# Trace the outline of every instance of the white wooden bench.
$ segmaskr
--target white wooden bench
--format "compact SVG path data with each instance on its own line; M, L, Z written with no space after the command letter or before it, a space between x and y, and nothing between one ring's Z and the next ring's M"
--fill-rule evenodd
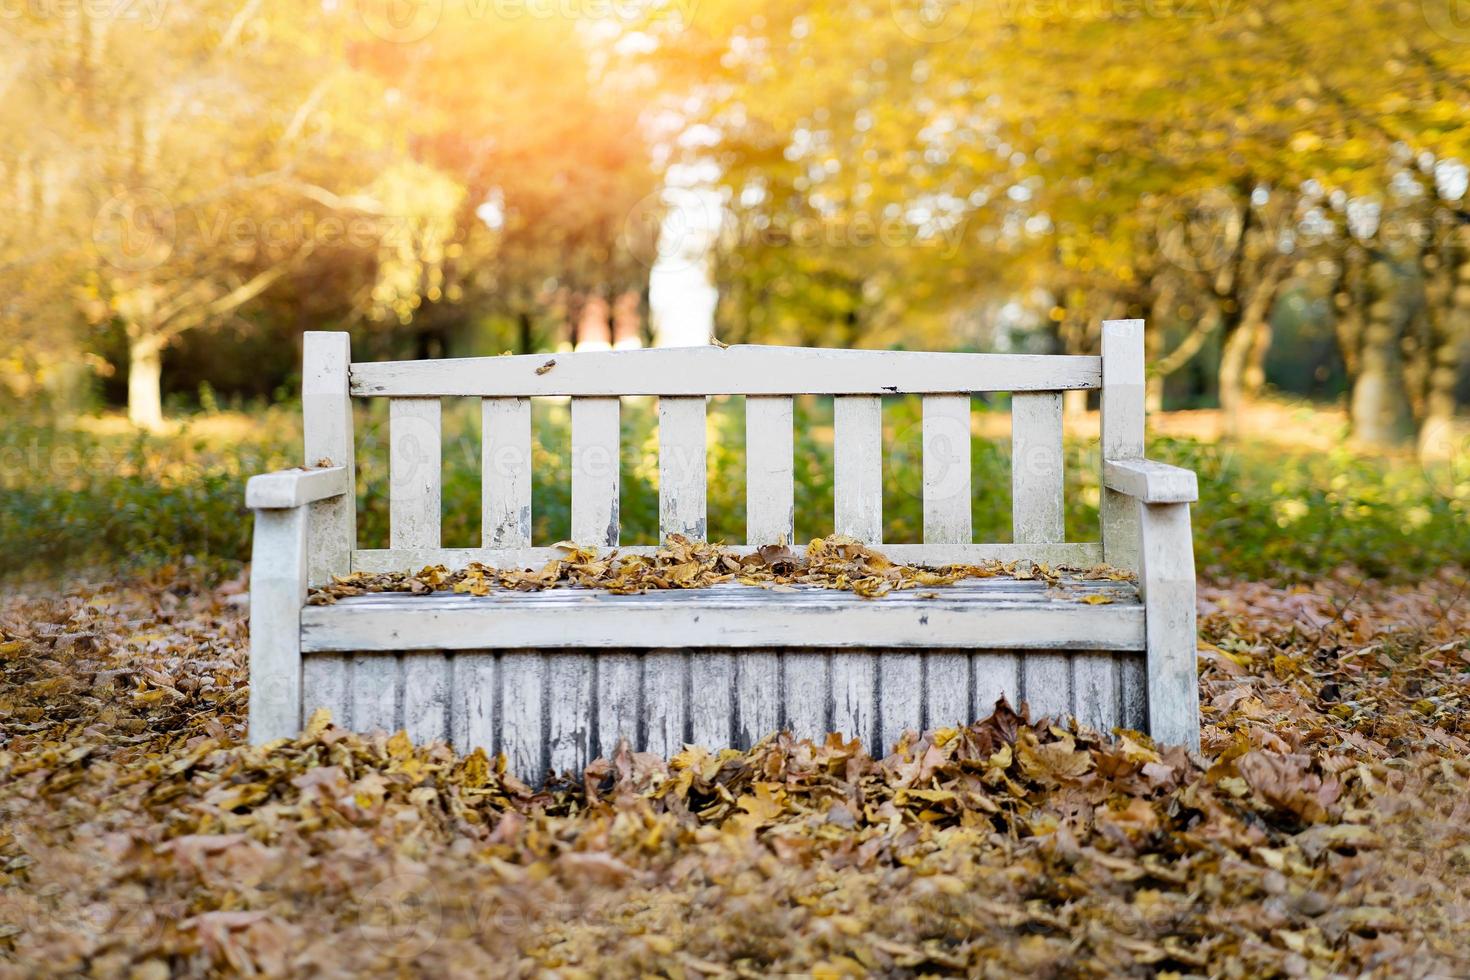
M1029 702L1034 714L1075 714L1088 725L1145 729L1160 741L1198 746L1194 572L1188 506L1197 496L1194 473L1144 459L1143 322L1106 322L1101 357L882 352L741 346L352 364L346 333L307 333L304 372L305 460L314 467L255 476L245 493L256 520L251 581L251 741L259 743L296 734L315 707L329 707L338 723L359 730L405 728L412 738L506 752L515 772L528 779L581 767L626 737L639 749L671 755L685 742L742 746L783 727L813 737L834 729L888 751L903 731L964 723L987 714L1000 695ZM537 396L571 397L572 537L605 551L618 545L620 395L658 397L661 529L697 540L706 537L706 396L745 395L747 434L747 546L790 540L793 528L793 395L835 395L835 530L875 545L895 560L929 565L997 559L1089 566L1102 562L1138 572L1139 584L1092 581L1049 590L1044 582L996 578L870 600L831 590L769 591L741 584L623 596L583 589L471 596L378 594L307 606L307 588L351 571L404 570L430 564L536 567L561 553L531 542L531 402ZM482 548L446 549L440 543L440 398L465 396L483 399ZM1014 543L972 544L970 457L970 394L1012 391ZM923 544L882 544L881 397L923 395ZM1062 391L1101 390L1101 542L1064 541ZM355 531L353 397L390 399L390 546L358 549ZM1107 603L1078 602L1088 589L1108 592Z

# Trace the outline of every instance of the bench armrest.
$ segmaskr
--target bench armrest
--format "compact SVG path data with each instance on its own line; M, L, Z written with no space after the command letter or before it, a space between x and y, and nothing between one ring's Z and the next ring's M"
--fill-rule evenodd
M342 466L308 469L297 468L258 475L249 479L246 488L246 506L253 509L288 509L347 493L348 488L347 469Z
M1105 460L1103 466L1103 481L1106 488L1137 499L1145 504L1186 503L1198 500L1198 487L1196 475L1193 471L1168 464L1145 459Z

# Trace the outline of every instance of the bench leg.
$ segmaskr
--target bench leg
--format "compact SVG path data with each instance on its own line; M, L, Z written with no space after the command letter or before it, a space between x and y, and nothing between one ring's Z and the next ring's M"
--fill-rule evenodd
M1182 744L1197 752L1200 743L1198 695L1196 612L1196 587L1188 503L1139 504L1141 580L1146 621L1149 732L1160 744Z
M307 587L306 536L308 510L304 507L284 509L264 509L256 510L251 569L249 741L256 745L296 736L301 728L301 655L300 632L301 614Z

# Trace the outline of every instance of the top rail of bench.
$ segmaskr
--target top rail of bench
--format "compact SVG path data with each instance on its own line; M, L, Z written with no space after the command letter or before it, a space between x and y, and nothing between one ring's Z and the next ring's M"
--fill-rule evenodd
M724 349L716 346L427 360L352 363L350 370L350 394L361 396L420 397L458 396L503 397L559 396L842 395L928 394L1096 389L1102 385L1102 360L1098 356L954 353L850 350L736 345Z

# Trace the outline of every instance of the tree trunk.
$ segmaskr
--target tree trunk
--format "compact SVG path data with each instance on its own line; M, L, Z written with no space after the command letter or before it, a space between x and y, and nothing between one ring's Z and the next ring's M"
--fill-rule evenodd
M1414 424L1405 386L1404 367L1401 347L1403 318L1395 296L1396 274L1387 262L1378 262L1370 272L1373 298L1368 307L1359 358L1359 371L1353 385L1350 408L1353 437L1362 445L1389 448L1405 445L1414 437Z
M1272 330L1270 317L1266 316L1257 321L1251 331L1242 380L1243 391L1247 399L1257 399L1264 389L1266 380L1265 364L1272 340Z
M1456 454L1454 417L1457 405L1456 388L1465 344L1470 338L1470 249L1460 247L1454 253L1458 261L1451 273L1453 277L1446 304L1448 308L1430 322L1437 327L1433 332L1426 391L1424 419L1419 433L1418 449L1420 458L1428 462L1448 461Z
M533 326L531 314L523 310L517 314L518 348L518 353L525 354L534 353Z
M1242 412L1247 395L1245 390L1244 377L1252 339L1252 329L1249 324L1240 323L1226 335L1222 348L1218 380L1223 433L1234 438L1240 434L1242 422Z
M165 426L161 404L161 381L163 340L155 334L140 332L129 337L128 414L130 422L137 427L150 431L159 431Z

